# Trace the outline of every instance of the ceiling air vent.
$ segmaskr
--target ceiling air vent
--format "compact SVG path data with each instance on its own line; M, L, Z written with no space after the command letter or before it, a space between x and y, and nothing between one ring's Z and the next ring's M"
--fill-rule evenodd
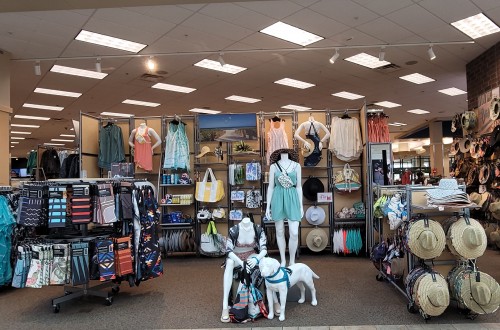
M401 69L401 67L395 64L392 63L387 65L374 69L380 72L387 73L391 73L397 71Z
M161 75L149 74L150 73L145 73L139 77L139 80L156 83L162 81L164 78L165 77Z

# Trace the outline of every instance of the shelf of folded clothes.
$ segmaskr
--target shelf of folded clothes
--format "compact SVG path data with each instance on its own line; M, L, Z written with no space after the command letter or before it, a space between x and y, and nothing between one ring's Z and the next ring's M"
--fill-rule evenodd
M423 210L458 210L466 208L477 208L480 206L474 203L469 203L467 204L458 204L454 205L440 204L430 204L424 205L412 204L412 207L416 209Z

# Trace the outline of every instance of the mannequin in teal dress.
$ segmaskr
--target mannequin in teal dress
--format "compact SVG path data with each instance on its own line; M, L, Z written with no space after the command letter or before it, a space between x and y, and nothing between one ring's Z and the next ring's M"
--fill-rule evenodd
M286 246L284 220L288 220L289 234L289 242L288 247L290 256L289 265L295 264L295 257L298 245L298 232L301 219L303 215L301 175L301 167L298 161L297 153L291 149L280 149L272 153L270 160L271 163L269 175L269 182L267 194L266 218L275 222L277 241L280 253L282 267L286 267Z

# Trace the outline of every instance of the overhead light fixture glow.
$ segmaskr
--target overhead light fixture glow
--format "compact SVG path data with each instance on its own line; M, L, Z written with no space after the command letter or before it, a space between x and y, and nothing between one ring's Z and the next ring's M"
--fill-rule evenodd
M397 126L395 127L404 126L408 125L404 123L394 122L392 123L387 124L390 126Z
M152 107L157 107L161 105L160 103L149 102L136 100L128 99L125 100L121 103L127 104L143 106Z
M329 60L329 62L332 64L334 64L337 59L338 59L340 55L338 51L338 49L337 47L334 54Z
M63 146L66 144L62 143L50 143L46 142L45 144L44 142L44 145L53 146Z
M435 80L431 78L421 74L417 73L412 73L414 74L411 74L399 77L399 78L416 84L420 84L427 83L435 81Z
M60 134L61 137L73 137L73 138L77 136L70 134Z
M12 131L9 133L14 134L19 134L28 135L32 134L31 132L23 131Z
M52 72L83 77L95 79L103 79L109 74L105 73L102 73L88 70L80 69L64 66L59 65L55 65L49 70Z
M24 102L23 107L28 108L32 108L45 110L58 111L62 111L64 108L65 107L53 106L42 105L36 104L25 103Z
M17 127L32 128L38 128L41 126L37 125L21 124L12 124L9 126L13 127Z
M146 63L147 67L150 71L153 71L156 67L156 62L154 60L153 56L150 56L147 61Z
M274 82L274 83L283 85L296 88L303 89L304 89L316 86L313 84L297 80L289 78L284 78Z
M14 115L14 118L21 119L37 120L41 120L46 121L52 119L48 117L34 116L18 115Z
M389 101L384 101L380 102L374 103L376 105L388 108L392 108L401 106L401 104L394 103Z
M436 56L433 50L433 46L431 45L430 45L427 51L428 55L430 60L434 60L436 57Z
M210 114L217 114L221 112L222 111L214 110L199 108L194 108L189 110L191 112L197 113Z
M94 71L101 73L102 71L101 60L102 59L98 57L96 60L95 67L96 70Z
M51 139L51 141L58 142L74 142L74 140L64 139Z
M455 96L460 95L468 93L467 92L457 88L453 87L452 88L448 88L440 90L438 90L438 92L451 96Z
M385 47L381 47L378 57L379 61L384 61L385 57Z
M71 92L58 90L52 89L41 88L37 88L33 91L36 93L53 95L70 97L77 98L81 96L83 94L81 93Z
M12 137L11 138L11 139L16 140L25 140L25 137L20 137L14 136Z
M390 62L386 61L380 61L378 57L373 56L366 53L360 53L358 54L344 59L347 61L363 66L374 69L380 67L391 64Z
M222 66L222 67L226 65L226 64L223 58L223 53L220 53L218 59L219 64Z
M139 43L105 35L97 33L84 30L81 30L79 34L74 38L77 40L90 43L108 47L118 49L135 53L137 53L147 46L147 45Z
M184 93L190 93L196 90L195 88L192 88L181 86L171 84L161 83L156 83L156 84L151 87L153 88L160 89L177 92Z
M262 100L260 99L253 98L240 96L234 95L232 95L224 99L234 101L248 103L254 103L259 102Z
M446 145L449 144L453 143L454 139L451 137L443 137L442 139L442 143Z
M334 96L347 99L353 100L363 98L366 96L355 94L356 93L345 92L347 91L343 91L341 92L340 92L332 94Z
M488 35L499 32L500 28L492 21L482 13L451 23L453 26L459 30L473 39L476 39Z
M41 68L40 61L36 61L35 63L34 70L36 76L40 76L41 74Z
M325 38L322 37L304 30L279 21L259 31L262 33L282 39L302 46L306 46L321 40Z
M283 106L280 108L286 109L298 111L304 111L311 110L312 108L296 105L290 104L288 105Z
M227 63L223 66L217 61L215 61L207 59L204 59L194 64L196 66L204 68L223 72L232 74L236 74L243 71L247 69L247 68L242 67L233 65Z
M118 113L112 112L103 112L102 111L101 116L105 116L122 117L126 117L128 118L134 116L133 114Z
M425 110L419 109L414 109L412 110L408 110L407 112L419 115L421 115L426 114L431 112Z
M12 141L9 143L14 144L18 144L21 142L16 141Z

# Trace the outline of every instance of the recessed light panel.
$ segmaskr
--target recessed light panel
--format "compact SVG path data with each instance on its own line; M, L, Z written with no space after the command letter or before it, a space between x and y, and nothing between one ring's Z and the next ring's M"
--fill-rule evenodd
M96 79L103 79L109 74L93 71L80 69L69 67L57 65L55 65L49 70L52 72L64 74L77 76Z
M370 68L376 68L391 64L390 62L386 61L379 61L379 58L368 54L366 53L362 53L346 58L345 60L350 62Z
M103 112L102 111L101 116L105 116L122 117L131 117L135 115L131 114L120 113L110 112Z
M62 143L44 143L44 145L53 146L63 146L66 144Z
M376 105L388 108L392 108L402 106L399 104L388 101L384 101L380 102L374 103Z
M310 88L315 86L315 84L313 84L297 80L289 78L284 78L279 80L274 82L274 83L284 85L291 87L302 89Z
M25 140L25 137L20 137L14 136L10 138L13 140Z
M450 24L459 30L473 39L476 39L488 35L499 32L500 28L492 21L487 17L481 13L452 23Z
M407 112L420 115L426 114L431 112L425 110L419 109L414 109L412 110L408 110Z
M14 144L18 144L21 142L16 141L12 141L9 143Z
M398 77L401 79L417 84L421 84L435 81L435 80L431 78L421 74L417 73L414 73L409 75Z
M336 96L342 98L353 100L363 98L365 97L363 95L359 95L357 94L344 91L342 92L340 92L332 94L334 96Z
M230 96L225 98L225 99L239 102L248 103L254 103L259 102L262 100L260 99L252 98L240 96L234 95Z
M260 31L262 33L276 37L302 46L306 46L321 40L325 38L301 29L279 21L267 27Z
M60 134L61 137L73 137L73 138L77 136L69 134L68 134Z
M37 120L41 120L46 121L51 119L50 117L32 116L19 115L15 115L14 118L21 119Z
M406 126L408 124L403 123L395 122L387 124L390 126L394 126L398 127L402 126Z
M311 110L312 108L296 105L290 104L288 105L283 106L280 108L286 109L300 111L304 111Z
M62 139L51 139L51 141L58 142L74 142L74 140Z
M223 72L232 74L236 74L243 71L247 69L247 68L237 66L228 64L225 64L223 67L220 62L207 59L203 59L203 60L194 64L196 66L204 68Z
M65 108L64 107L54 106L41 105L35 104L25 103L24 102L23 107L28 108L32 108L46 110L57 111L61 111Z
M199 108L194 108L189 110L191 112L199 113L210 114L217 114L221 112L222 111L214 110Z
M160 83L156 83L156 84L151 87L153 88L160 89L177 92L184 93L190 93L196 90L195 88L192 88L181 86L170 84Z
M21 124L12 124L9 126L14 127L32 128L38 128L41 126L37 125Z
M101 34L88 31L82 29L79 34L74 38L77 40L90 43L108 47L118 49L135 53L137 53L147 46L147 45L126 40Z
M32 134L31 132L23 131L12 131L9 133L14 134L19 134L28 135Z
M82 94L80 93L64 91L51 89L39 88L37 88L33 91L36 93L46 94L53 95L70 97L77 98L81 96Z
M452 88L442 89L443 90L438 90L438 92L451 96L455 96L460 95L468 93L467 92L457 88L453 87Z
M143 106L152 107L157 107L161 104L160 103L156 103L143 101L129 99L125 99L127 100L122 101L122 103L127 104Z

